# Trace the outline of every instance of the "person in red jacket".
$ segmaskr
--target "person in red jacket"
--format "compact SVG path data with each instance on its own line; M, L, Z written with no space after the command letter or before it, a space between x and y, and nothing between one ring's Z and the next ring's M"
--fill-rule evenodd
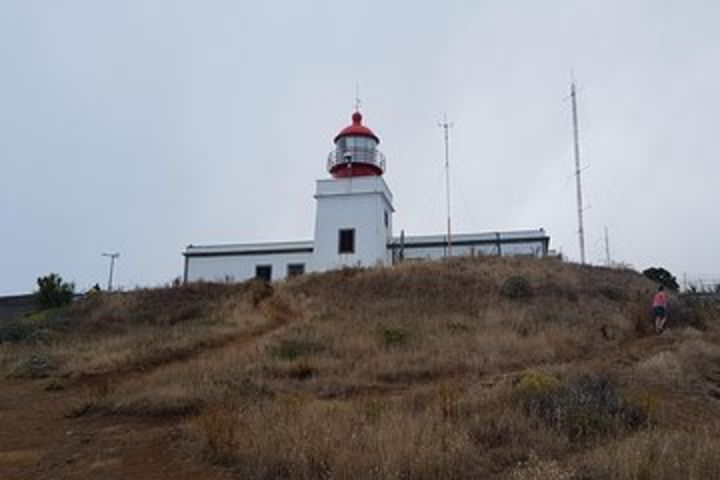
M668 299L663 286L661 285L658 289L653 298L653 309L655 317L655 325L656 333L661 333L664 329L667 318L667 313Z

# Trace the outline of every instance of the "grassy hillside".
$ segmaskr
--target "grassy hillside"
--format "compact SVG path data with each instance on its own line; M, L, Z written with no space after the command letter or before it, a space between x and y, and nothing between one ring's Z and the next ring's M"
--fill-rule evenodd
M0 329L0 372L9 377L46 377L50 388L83 384L83 393L68 408L67 415L181 416L185 449L248 478L440 479L488 478L663 479L720 478L720 429L720 338L718 308L712 299L671 298L671 329L658 336L651 332L650 298L655 286L636 272L570 265L554 260L506 258L468 258L442 262L409 263L393 268L311 274L270 286L249 282L240 285L204 284L95 296L75 303L68 309L26 317Z

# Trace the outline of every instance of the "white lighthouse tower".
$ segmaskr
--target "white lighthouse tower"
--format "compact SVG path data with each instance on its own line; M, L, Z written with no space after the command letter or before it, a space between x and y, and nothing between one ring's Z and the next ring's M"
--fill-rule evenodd
M352 116L352 124L343 129L334 139L335 149L328 154L327 168L332 178L317 180L315 197L317 201L313 261L311 268L317 272L345 266L363 266L390 265L392 260L389 245L392 241L392 195L383 178L386 164L384 155L377 148L380 141L373 131L362 124L362 114L356 110Z

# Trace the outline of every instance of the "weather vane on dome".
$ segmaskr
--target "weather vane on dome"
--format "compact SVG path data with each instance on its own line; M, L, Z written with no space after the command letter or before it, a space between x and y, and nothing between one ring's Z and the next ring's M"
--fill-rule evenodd
M359 82L356 82L355 91L356 89L355 102L355 106L354 104L355 111L359 111L361 106L360 91L360 89Z

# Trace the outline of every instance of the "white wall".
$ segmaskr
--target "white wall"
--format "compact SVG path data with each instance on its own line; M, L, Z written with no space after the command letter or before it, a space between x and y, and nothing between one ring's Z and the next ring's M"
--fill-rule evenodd
M382 177L367 177L319 180L315 197L317 201L313 264L311 268L315 271L323 271L348 266L358 266L371 267L379 264L386 265L392 264L391 253L387 247L392 238L392 196ZM355 229L355 252L351 254L338 254L338 237L340 229ZM388 226L385 225L385 212L387 212Z
M278 280L286 278L288 264L295 263L304 263L306 271L310 270L312 253L284 253L280 254L236 255L231 254L208 256L186 256L187 268L187 274L186 281L196 281L200 280L213 281L223 281L227 279L239 281L255 278L255 266L260 265L272 265L272 280Z

